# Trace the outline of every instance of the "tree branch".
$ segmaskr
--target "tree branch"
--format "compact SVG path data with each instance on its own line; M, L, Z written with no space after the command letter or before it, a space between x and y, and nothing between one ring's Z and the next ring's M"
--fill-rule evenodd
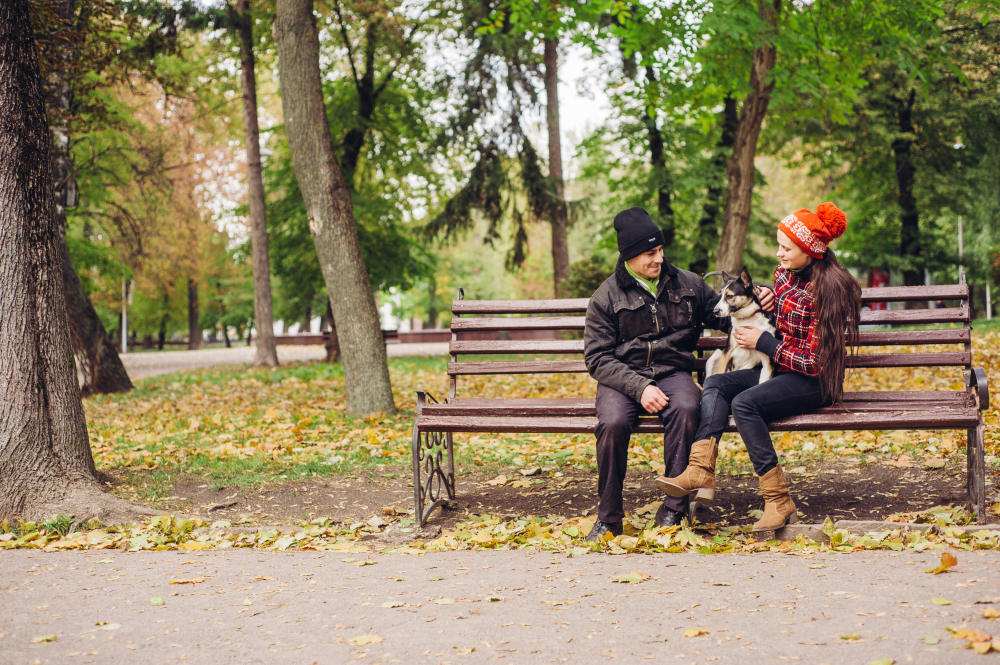
M339 0L333 0L333 8L339 24L342 38L348 54L348 59L350 64L353 77L357 88L360 90L360 82L354 62L354 52L346 30L346 26L342 16Z

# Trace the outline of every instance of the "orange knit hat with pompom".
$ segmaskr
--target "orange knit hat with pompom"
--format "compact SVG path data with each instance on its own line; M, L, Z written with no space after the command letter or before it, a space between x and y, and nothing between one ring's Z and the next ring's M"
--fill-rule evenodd
M846 229L847 223L846 214L833 203L827 202L819 204L815 213L807 209L801 209L789 215L780 222L778 228L794 242L808 255L815 259L821 259L826 251L828 243L841 236Z

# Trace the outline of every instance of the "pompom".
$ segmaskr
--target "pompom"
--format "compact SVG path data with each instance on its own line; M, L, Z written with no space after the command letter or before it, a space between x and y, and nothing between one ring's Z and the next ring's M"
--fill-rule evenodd
M847 224L846 214L834 204L829 202L819 204L817 208L816 214L824 225L825 229L831 240L839 237L845 232Z

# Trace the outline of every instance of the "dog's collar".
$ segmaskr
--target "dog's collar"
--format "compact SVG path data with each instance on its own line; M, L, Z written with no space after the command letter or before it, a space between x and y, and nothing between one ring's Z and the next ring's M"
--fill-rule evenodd
M761 307L757 306L755 310L744 316L739 317L741 318L749 318L763 311ZM743 310L739 310L737 311L741 311Z

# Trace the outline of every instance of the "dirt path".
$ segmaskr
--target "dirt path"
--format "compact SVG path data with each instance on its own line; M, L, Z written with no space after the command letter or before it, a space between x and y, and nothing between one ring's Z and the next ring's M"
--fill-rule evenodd
M223 365L248 364L254 360L255 348L241 345L226 349L182 350L158 352L131 353L122 355L122 360L130 377L134 380L180 371ZM448 343L416 343L414 344L387 344L387 352L390 357L436 355L447 354ZM279 361L285 363L289 362L321 360L325 355L324 347L317 345L293 346L278 346Z
M998 608L1000 552L958 552L959 566L936 577L923 571L938 561L939 552L865 553L815 556L593 555L572 558L549 553L518 551L408 555L346 555L342 553L279 553L239 550L191 553L171 552L129 554L118 551L47 553L13 550L0 556L0 633L4 663L126 663L140 665L174 662L294 664L364 662L391 663L478 663L495 660L513 663L604 662L734 663L791 661L865 664L878 659L898 663L969 663L978 658L946 629L965 625L991 634L997 626L982 617L984 608ZM638 584L615 583L613 577L633 570L650 577Z
M402 511L414 509L410 469L401 466L371 476L300 479L253 487L217 486L205 479L189 479L172 485L170 497L157 503L155 507L180 513L202 515L211 520L248 520L253 524L288 524L300 520L331 515L342 521L365 521L390 506ZM828 516L835 520L880 520L892 514L965 501L964 469L926 470L918 468L897 468L884 464L846 466L832 462L812 465L790 475L795 501L806 522L821 523ZM529 478L530 487L492 486L493 474L463 473L458 477L458 497L450 509L433 516L430 524L448 529L473 514L582 516L596 513L596 473L568 472L563 475L540 474ZM752 522L749 511L763 507L756 478L749 476L720 476L715 505L699 513L703 522L736 525ZM663 493L654 485L654 473L632 473L627 478L625 492L626 510L630 513L663 500ZM988 497L993 494L995 477L990 473ZM522 478L513 468L507 476Z

